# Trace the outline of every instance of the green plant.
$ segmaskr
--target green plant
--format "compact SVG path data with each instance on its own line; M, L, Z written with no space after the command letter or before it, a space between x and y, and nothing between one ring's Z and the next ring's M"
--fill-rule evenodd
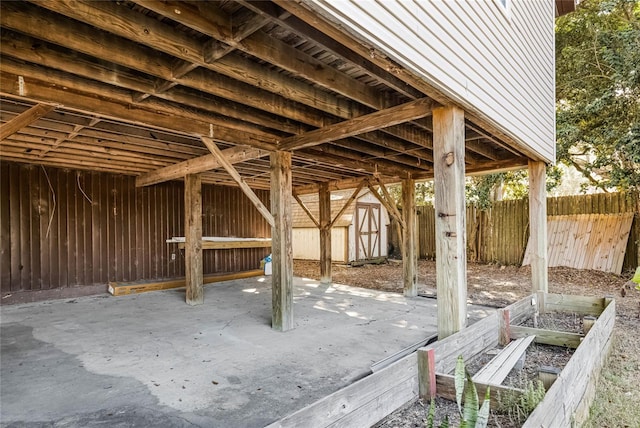
M427 419L426 424L425 424L427 428L434 428L435 420L435 403L433 399L432 398L430 405ZM448 416L445 416L444 420L443 420L439 426L439 428L449 428L449 423Z
M512 422L520 424L525 421L545 396L546 391L541 381L537 380L535 383L530 380L522 380L523 389L523 393L508 393L499 395L500 411L507 414Z
M490 408L490 388L487 388L484 400L481 407L479 407L479 401L476 387L469 372L466 368L464 362L463 357L459 356L457 362L454 375L455 381L456 399L461 417L461 421L460 428L483 428L487 427Z
M479 407L479 401L476 387L469 372L467 370L461 354L458 358L454 374L454 383L456 394L456 399L461 419L460 428L487 428L490 407L490 389L487 388L484 400L481 407ZM434 428L435 410L435 404L432 398L430 405L425 427L429 428ZM448 418L446 416L439 428L449 428L449 423Z

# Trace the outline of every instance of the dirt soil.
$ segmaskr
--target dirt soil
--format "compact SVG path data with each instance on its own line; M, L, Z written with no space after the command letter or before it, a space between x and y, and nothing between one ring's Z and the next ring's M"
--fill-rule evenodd
M640 292L624 285L633 274L628 272L620 276L597 271L579 270L559 267L549 269L549 292L554 293L604 297L611 294L616 300L616 325L610 357L600 377L590 418L585 427L640 427L640 390L637 386L640 376ZM531 286L530 267L505 266L468 263L468 299L469 303L498 307L504 307L530 294ZM333 282L385 291L402 292L402 266L400 261L392 260L383 264L354 267L334 264L332 268ZM395 412L377 426L383 428L408 427L423 427L428 410L428 404L418 401ZM433 295L436 287L435 261L420 260L418 266L419 293ZM319 278L319 262L295 260L294 265L294 275L315 279ZM505 426L499 419L493 418L488 425L499 427ZM436 408L450 406L445 400L438 400Z

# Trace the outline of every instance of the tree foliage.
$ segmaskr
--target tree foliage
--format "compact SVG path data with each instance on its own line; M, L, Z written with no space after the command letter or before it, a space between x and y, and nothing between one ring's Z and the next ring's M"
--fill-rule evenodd
M640 190L640 0L582 0L576 11L556 20L556 98L557 130L557 156L559 161L575 167L598 188L636 191Z

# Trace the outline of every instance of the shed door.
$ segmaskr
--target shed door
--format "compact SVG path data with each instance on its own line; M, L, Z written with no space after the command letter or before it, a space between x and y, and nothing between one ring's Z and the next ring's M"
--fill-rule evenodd
M380 240L381 235L380 230L380 225L381 211L380 204L370 203L356 203L356 260L362 260L381 257Z

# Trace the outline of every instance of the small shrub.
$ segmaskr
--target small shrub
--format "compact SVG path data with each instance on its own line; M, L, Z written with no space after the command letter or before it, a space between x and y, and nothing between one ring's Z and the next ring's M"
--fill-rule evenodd
M535 383L530 380L521 382L524 391L522 394L512 393L501 394L499 397L500 407L500 411L508 415L509 419L514 423L521 424L525 421L537 406L543 399L546 392L542 383L539 379Z

